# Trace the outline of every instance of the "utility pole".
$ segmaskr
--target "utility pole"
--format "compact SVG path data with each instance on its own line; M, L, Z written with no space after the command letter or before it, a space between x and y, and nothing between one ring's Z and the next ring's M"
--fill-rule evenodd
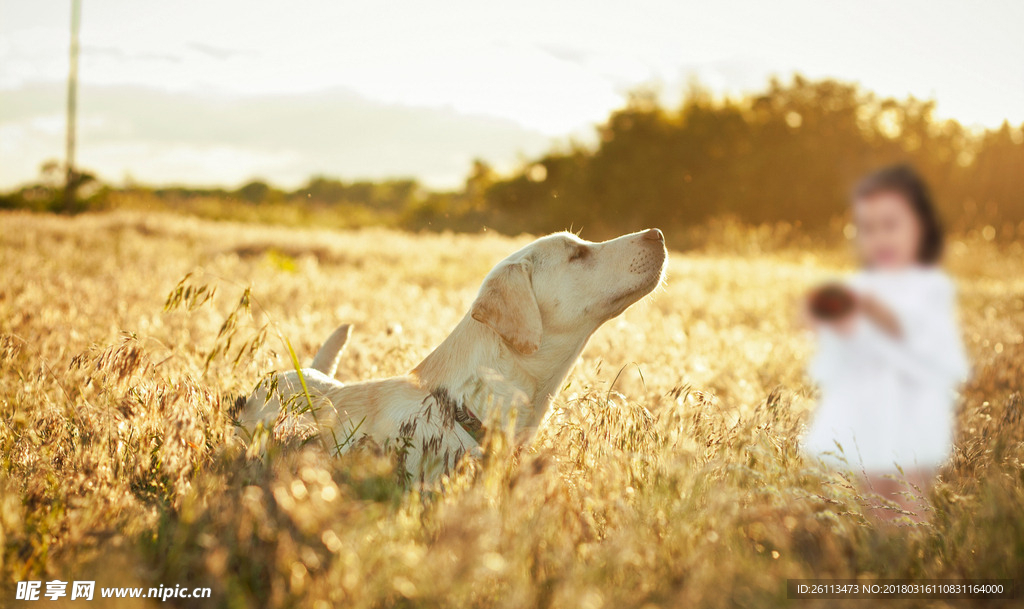
M79 41L79 33L81 13L81 0L71 0L71 26L70 63L68 80L67 109L66 158L66 182L64 195L64 207L66 212L72 212L75 208L75 192L78 181L77 173L75 169L76 117Z

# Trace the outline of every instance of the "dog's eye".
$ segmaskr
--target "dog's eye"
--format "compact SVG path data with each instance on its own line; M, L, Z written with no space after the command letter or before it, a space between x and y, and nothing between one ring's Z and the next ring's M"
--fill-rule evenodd
M589 254L589 250L585 246L581 246L576 248L569 258L569 261L578 261L583 259Z

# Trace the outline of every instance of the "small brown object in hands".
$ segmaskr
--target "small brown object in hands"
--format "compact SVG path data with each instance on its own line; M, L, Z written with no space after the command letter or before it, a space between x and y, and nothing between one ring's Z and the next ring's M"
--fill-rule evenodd
M855 297L852 291L844 285L837 283L829 283L819 287L812 292L809 298L809 311L814 318L823 321L835 321L845 318L855 310Z

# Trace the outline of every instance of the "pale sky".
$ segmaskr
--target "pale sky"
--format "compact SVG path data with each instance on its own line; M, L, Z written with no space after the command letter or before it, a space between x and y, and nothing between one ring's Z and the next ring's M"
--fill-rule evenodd
M212 0L83 0L79 164L111 181L235 185L256 176L293 188L315 172L348 179L411 175L435 187L459 185L476 156L506 170L572 136L582 140L638 86L655 84L673 101L693 76L721 95L761 90L773 74L788 79L792 73L854 81L880 94L937 99L939 115L982 127L1024 122L1024 1L749 1L611 0L593 1L523 0L501 3L480 1ZM0 189L32 179L43 160L62 157L70 0L0 0Z

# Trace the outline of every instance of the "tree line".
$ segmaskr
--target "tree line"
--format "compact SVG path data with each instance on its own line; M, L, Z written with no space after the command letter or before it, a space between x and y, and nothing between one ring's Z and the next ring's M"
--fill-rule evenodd
M937 120L933 101L881 99L852 85L830 80L810 81L797 76L787 84L774 79L763 93L738 99L719 99L694 86L678 108L667 109L652 95L639 93L598 128L599 142L594 148L576 147L548 154L523 167L515 176L495 179L484 188L483 207L502 219L499 225L534 232L581 223L607 234L645 226L683 227L703 223L714 217L728 216L750 223L784 222L811 228L824 226L844 213L849 187L859 176L874 168L891 163L912 163L928 180L948 223L960 229L982 223L1024 235L1024 125L975 132L952 120Z
M204 196L254 205L335 206L341 214L361 208L360 217L410 229L480 230L483 226L506 233L551 231L571 227L586 227L588 236L597 237L652 226L673 229L692 227L723 216L754 224L783 222L810 229L823 227L844 214L848 187L864 172L885 164L904 162L914 165L930 183L946 221L956 229L991 224L1004 234L1024 235L1024 125L974 131L953 120L936 119L934 101L881 98L852 84L828 80L813 81L797 76L788 82L772 80L763 92L736 98L719 98L693 84L678 107L666 107L655 94L640 91L598 127L595 145L566 144L524 164L511 175L499 175L484 161L476 160L462 188L447 192L430 191L412 179L349 182L318 176L297 190L285 192L257 179L237 189L128 188L167 202ZM34 206L26 199L48 200L38 183L0 198L0 206ZM101 200L120 190L103 187L91 195Z

